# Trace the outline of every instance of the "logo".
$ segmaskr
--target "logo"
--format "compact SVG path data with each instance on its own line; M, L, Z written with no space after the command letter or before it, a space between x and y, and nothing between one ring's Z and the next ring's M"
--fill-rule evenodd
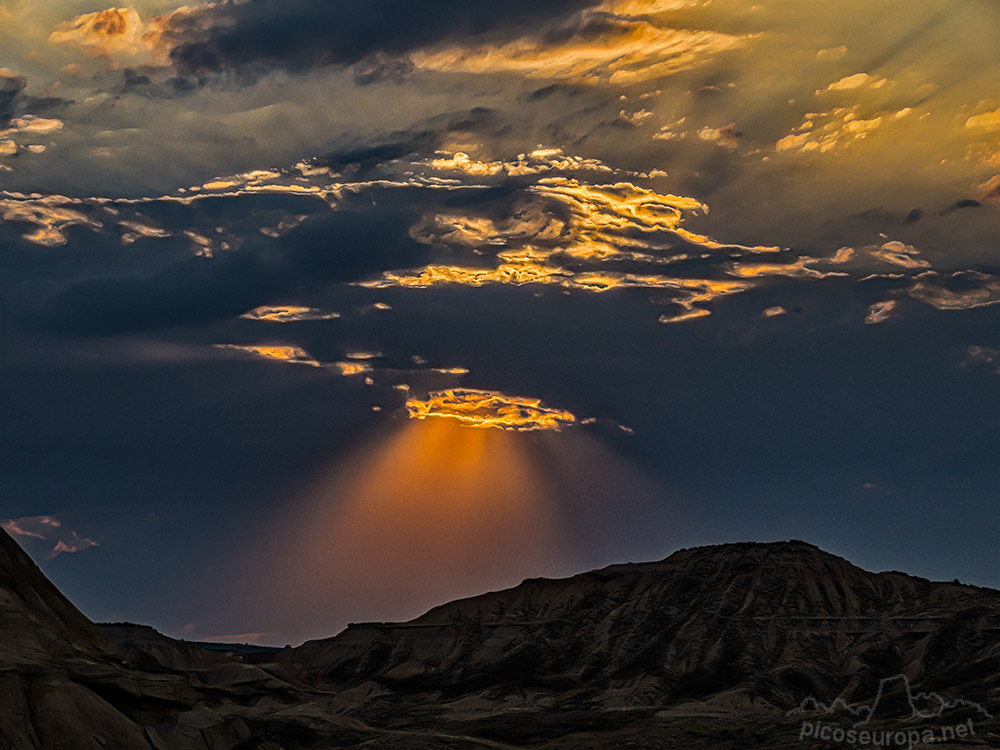
M976 722L994 718L980 704L960 699L950 701L935 692L914 692L906 676L902 674L881 680L872 704L849 705L839 697L828 705L809 696L786 715L805 717L800 727L799 739L851 746L898 748L912 748L916 745L965 740L976 736ZM968 717L958 723L947 719L957 711Z

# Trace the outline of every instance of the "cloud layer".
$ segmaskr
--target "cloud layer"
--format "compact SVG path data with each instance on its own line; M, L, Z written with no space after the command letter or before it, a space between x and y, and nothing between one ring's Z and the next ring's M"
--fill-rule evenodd
M505 0L493 3L473 3L466 0L433 0L417 3L400 0L253 0L245 3L210 6L188 20L177 23L175 33L179 42L170 55L183 72L195 72L261 66L301 69L330 64L351 64L377 52L399 54L446 39L523 29L586 4L580 0Z

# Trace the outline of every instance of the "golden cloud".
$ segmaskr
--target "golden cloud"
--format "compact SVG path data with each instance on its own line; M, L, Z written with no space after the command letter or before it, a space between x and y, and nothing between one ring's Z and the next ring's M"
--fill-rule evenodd
M970 117L965 121L965 127L971 129L979 129L991 132L993 131L1000 130L1000 109Z
M706 206L695 199L669 194L661 194L628 182L602 185L591 185L564 178L541 179L532 189L537 195L558 201L570 212L572 231L570 240L562 250L570 255L583 258L618 256L623 255L623 245L630 244L647 250L657 244L653 241L635 240L626 244L624 233L634 229L640 233L669 232L698 245L707 242L706 238L691 233L681 227L684 211L707 210Z
M576 417L570 412L545 406L539 399L511 396L499 392L470 389L452 389L432 392L425 399L411 398L405 403L410 419L442 418L454 420L471 427L518 431L559 430L576 422Z
M326 312L309 307L289 305L283 306L262 306L239 316L244 319L272 323L286 323L317 320L326 320L339 318L341 314L333 312Z
M171 44L166 33L172 22L179 17L189 14L193 9L188 6L184 6L168 14L145 21L134 8L113 8L81 15L59 25L50 35L48 41L53 44L67 44L77 46L87 55L93 57L104 57L114 62L125 59L131 62L139 61L163 65L168 61Z
M0 201L0 216L4 221L19 222L34 225L35 229L23 235L25 240L46 247L54 247L65 245L68 241L65 231L70 227L80 225L96 230L100 229L103 225L68 205L74 203L73 199L57 196L49 196L42 198L32 198L15 194L6 194Z
M953 274L952 279L960 283L961 289L949 289L935 273L929 272L918 279L907 292L913 298L942 311L975 309L1000 304L1000 277L977 272L964 272Z
M872 325L882 323L889 319L897 307L897 302L894 300L887 300L872 304L869 308L865 320L865 324Z
M748 291L757 276L792 276L818 278L828 275L805 266L816 259L804 257L787 264L730 264L728 273L740 279L685 278L661 272L659 266L688 256L662 254L680 239L708 250L737 249L755 254L776 252L779 248L727 246L681 227L686 212L708 208L693 198L662 193L628 182L591 185L563 177L547 177L528 189L530 197L516 204L510 218L500 221L473 216L429 215L410 232L420 242L464 245L481 255L486 247L503 247L495 255L497 263L472 265L434 264L410 271L393 271L359 285L374 289L401 287L422 289L443 285L483 286L497 284L516 286L538 284L594 293L626 288L665 289L674 293L667 301L680 307L680 313L660 316L661 322L680 322L711 314L703 305L719 297ZM628 272L603 266L624 261L643 264L651 270L644 272Z
M499 160L478 159L465 152L459 151L452 154L440 151L437 157L426 164L439 171L460 173L469 176L483 178L501 175L512 177L550 173L567 173L588 172L619 175L625 177L636 177L644 179L668 176L665 171L657 169L641 172L613 168L598 159L583 157L568 154L560 147L540 147L530 152L519 154L515 159L507 161Z
M685 2L609 2L577 14L555 33L529 36L507 43L476 46L453 46L416 53L410 58L418 68L440 72L481 74L504 73L520 75L528 78L558 80L576 84L595 85L630 85L652 80L693 68L716 54L741 47L747 38L713 31L663 26L662 16L651 16L691 5Z
M322 367L321 363L316 360L306 351L296 346L284 344L249 345L216 344L215 348L237 352L249 355L253 357L267 360L297 364L303 364L315 367Z
M776 151L781 152L826 153L844 148L856 142L864 139L887 123L897 121L911 114L912 110L907 107L892 111L880 111L868 117L860 117L860 104L847 107L837 107L827 111L807 113L798 127L776 143Z
M915 257L920 254L919 250L910 245L905 244L899 241L889 241L878 247L868 248L871 255L877 259L908 269L929 268L931 264L926 260Z
M372 368L371 364L367 362L349 361L338 362L333 365L340 373L346 377L355 376L372 372Z

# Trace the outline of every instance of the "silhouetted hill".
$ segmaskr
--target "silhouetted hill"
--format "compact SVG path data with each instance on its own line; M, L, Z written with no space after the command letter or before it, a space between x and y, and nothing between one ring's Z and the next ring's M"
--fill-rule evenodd
M9 538L0 535L2 687L6 710L0 720L0 746L18 748L104 747L205 748L519 748L663 748L810 747L798 740L799 723L812 717L888 727L905 720L976 720L978 742L997 742L992 717L1000 708L1000 592L953 583L934 582L896 572L871 573L805 542L735 544L680 550L661 562L617 565L559 580L531 579L513 588L445 604L410 622L354 624L337 636L269 654L219 651L168 638L147 627L122 623L96 628L63 598ZM929 705L948 710L914 712Z

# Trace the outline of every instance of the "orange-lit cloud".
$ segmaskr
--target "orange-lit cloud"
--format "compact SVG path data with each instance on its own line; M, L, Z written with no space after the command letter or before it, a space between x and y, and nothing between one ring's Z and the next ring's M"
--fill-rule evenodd
M4 113L0 112L0 124L4 125L0 130L0 157L44 153L46 146L35 141L60 132L64 126L63 121L52 118L44 118L27 114L4 121ZM4 80L10 80L12 75L8 69L2 68L0 72L0 97L4 94ZM7 166L0 163L0 172L12 170Z
M670 232L696 244L711 244L708 239L681 228L684 211L704 211L708 208L696 199L669 194L662 194L629 182L595 185L564 178L543 178L532 190L542 197L555 200L565 206L572 216L572 235L563 252L580 257L619 256L627 239L623 236L631 230L644 233L655 232ZM647 250L656 240L634 240L633 244Z
M59 195L35 198L6 194L11 197L0 197L0 214L4 221L17 222L34 225L35 229L24 235L25 240L46 247L55 247L66 244L67 238L65 231L72 226L85 226L95 230L101 228L102 224L88 217L77 209L67 207L74 202Z
M838 265L847 263L853 260L856 256L856 252L853 248L844 246L838 249L832 258L828 258L826 262Z
M846 76L832 83L822 91L815 92L820 95L824 91L828 92L839 91L845 91L858 89L864 86L869 86L873 88L881 88L887 81L883 78L879 78L863 72Z
M150 224L139 221L131 220L123 220L118 224L128 231L122 238L126 245L131 243L123 238L125 237L136 238L140 237L161 239L171 237L173 233L169 230Z
M872 325L884 322L890 318L897 307L898 303L894 300L886 300L874 304L869 307L865 320L866 324Z
M460 151L454 153L440 152L437 158L430 160L427 164L438 171L457 172L474 177L490 177L501 175L513 177L557 172L566 173L588 172L610 174L632 177L648 178L666 176L666 172L658 169L642 172L614 168L597 159L567 154L561 147L539 147L529 152L520 154L511 161L477 159L467 153Z
M164 64L168 61L171 45L167 33L171 23L180 17L189 14L192 9L186 5L168 14L145 21L134 8L114 8L83 14L61 24L49 35L49 43L78 46L88 57L105 57L113 64L122 61Z
M906 291L909 296L942 311L957 310L967 310L1000 304L1000 277L978 272L964 272L953 274L951 278L959 282L960 288L954 289L947 286L949 279L941 277L934 273L923 275Z
M815 258L804 256L791 263L772 263L738 262L730 265L729 273L740 278L771 277L781 276L795 278L823 278L833 275L842 275L844 274L824 273L810 267L806 264L817 262Z
M721 147L731 150L735 150L739 145L739 140L742 134L737 131L735 123L729 123L729 124L716 128L706 126L698 131L698 137L702 140L715 143Z
M64 123L58 119L50 118L43 118L32 115L24 115L24 116L12 119L9 124L8 128L1 132L6 135L20 134L49 135L60 131L64 128Z
M827 111L807 113L799 126L786 136L776 142L776 151L781 152L826 153L839 150L864 139L886 124L900 120L910 115L912 110L907 107L891 111L879 111L866 117L861 116L861 105L852 106L836 107Z
M929 268L931 264L927 261L917 257L921 252L910 245L897 241L889 241L878 247L867 248L871 255L877 259L907 269L914 269Z
M358 352L348 352L347 361L323 362L316 359L305 350L292 344L275 343L271 344L251 345L216 344L213 348L269 361L293 364L301 364L331 370L342 376L350 377L372 373L375 369L369 360L382 356L376 353Z
M52 559L64 553L75 553L100 545L92 539L80 536L77 532L64 526L59 518L52 516L31 516L5 520L0 523L0 527L13 536L29 541L35 540L52 546L47 553L47 559Z
M244 319L273 323L286 323L306 321L335 319L341 317L339 313L323 311L308 307L291 305L283 306L263 306L239 316Z
M971 129L977 129L990 132L1000 130L1000 109L969 117L965 123L965 127Z
M457 284L474 287L497 283L517 285L535 283L557 283L569 286L571 280L570 276L557 267L518 263L501 265L496 268L469 268L453 266L433 265L425 267L414 274L388 272L378 281L366 282L362 285L371 288L385 288L397 286L416 288L426 288L446 284Z
M979 198L985 201L996 202L1000 201L1000 175L995 175L985 182L979 185L977 189Z
M708 309L695 307L690 304L684 304L684 311L673 315L664 314L659 316L658 322L665 324L679 323L706 317L712 314Z
M370 363L353 361L337 362L332 365L339 370L340 374L350 377L363 374L370 373L373 369Z
M261 359L320 367L322 365L307 352L299 347L285 344L251 345L216 344L215 348L242 353Z
M775 254L780 248L728 246L682 227L686 212L707 211L705 204L688 197L662 193L630 182L591 184L564 177L542 177L528 190L534 198L518 202L510 219L502 221L472 216L436 214L426 217L410 232L415 239L430 244L464 245L478 253L485 247L506 248L496 251L497 264L468 266L433 264L416 270L385 272L381 278L359 284L368 288L407 287L420 289L449 284L479 287L491 284L542 284L595 293L624 288L656 288L677 291L675 302L683 308L681 314L660 316L662 322L680 322L711 314L707 308L697 306L721 296L743 292L753 287L751 281L677 277L660 271L663 262L671 258L663 255L678 239L712 251L731 247L754 254ZM794 276L820 278L828 275L807 267L813 258L803 257L790 264L733 263L728 273L748 279L759 276ZM578 263L605 264L625 260L643 263L647 271L634 273L598 268L581 268Z
M407 421L400 429L363 450L349 464L319 482L279 524L284 528L268 530L267 568L261 571L256 589L270 581L275 589L267 601L282 601L281 627L295 627L295 620L308 621L314 635L330 635L336 630L327 613L341 608L365 619L413 618L432 605L458 597L516 584L526 577L565 572L572 557L553 487L534 459L535 441L558 435L469 429L452 420Z
M454 389L432 392L425 399L409 398L405 406L411 419L422 420L436 418L454 420L466 426L517 431L559 430L576 422L576 418L572 413L543 405L539 399L510 396L497 392L468 389Z
M476 46L453 46L417 52L410 57L417 68L445 72L482 74L507 73L531 78L558 80L576 84L625 86L652 80L687 70L722 52L736 49L745 43L747 38L715 31L671 26L660 16L650 15L680 8L690 3L608 3L576 15L551 35L528 36L508 43Z
M380 280L361 284L369 288L404 287L421 289L450 284L478 287L490 284L506 284L517 286L528 284L542 284L595 293L600 293L622 288L655 288L675 290L682 293L675 301L690 310L694 303L706 303L718 297L745 291L752 287L747 282L700 279L689 279L653 274L643 275L608 272L573 272L557 266L518 260L502 264L494 268L467 268L452 266L428 266L413 274L386 273ZM697 314L683 319L711 314L703 309Z

